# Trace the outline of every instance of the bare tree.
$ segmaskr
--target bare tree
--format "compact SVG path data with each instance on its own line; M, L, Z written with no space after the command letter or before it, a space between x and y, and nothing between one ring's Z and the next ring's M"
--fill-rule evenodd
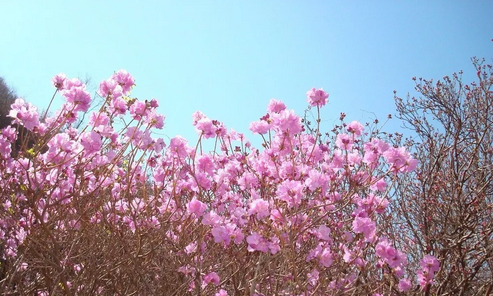
M417 137L407 140L407 144L414 149L416 158L421 162L414 174L408 174L395 180L393 211L393 232L414 263L425 254L432 254L439 258L441 268L436 276L434 285L428 289L425 294L442 295L489 295L493 290L493 221L492 217L493 181L493 74L492 67L483 61L473 57L472 62L477 71L478 81L467 85L462 82L462 71L438 81L412 78L416 83L416 89L421 96L404 99L395 96L398 116Z

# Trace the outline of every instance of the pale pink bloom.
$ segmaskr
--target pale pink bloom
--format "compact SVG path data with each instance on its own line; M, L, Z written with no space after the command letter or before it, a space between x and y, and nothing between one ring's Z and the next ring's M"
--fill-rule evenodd
M305 182L305 185L312 191L314 191L319 188L322 187L323 190L327 187L329 183L329 179L327 175L320 172L314 169L313 169L308 172L308 177Z
M336 143L337 147L343 150L351 150L354 141L353 140L352 136L351 136L347 134L338 134L336 138Z
M64 84L63 88L64 90L68 90L74 87L82 87L83 85L82 81L81 81L77 78L73 78L71 79L66 79L64 80Z
M259 220L264 218L270 215L269 207L269 203L268 202L264 200L259 198L251 201L249 207L248 215L256 215Z
M189 212L194 214L198 217L200 217L203 215L207 208L207 205L203 203L195 198L194 198L188 203L187 207L189 211Z
M124 99L120 97L113 97L113 99L111 100L109 108L108 108L110 112L115 114L117 115L121 115L125 114L128 109L128 106Z
M228 228L224 226L215 226L212 231L212 233L214 237L214 241L217 243L219 243L224 242L224 243L227 247L231 241L230 232Z
M165 116L161 114L158 114L155 109L150 109L152 110L148 110L146 119L145 121L148 125L158 129L162 129L164 126L164 124Z
M187 150L187 140L180 136L176 136L170 140L169 149L167 150L171 152L176 155L177 155L181 158L182 158L186 157L188 153Z
M279 243L280 241L278 237L274 236L272 236L268 246L270 251L272 255L274 255L278 252L280 251L280 247Z
M196 126L199 120L204 119L208 117L200 111L197 111L192 114L192 120L193 120L192 122L193 126Z
M35 106L31 104L24 101L24 100L20 98L15 100L15 102L11 105L11 109L8 115L13 118L15 123L21 124L29 130L33 130L35 127L39 126L39 115Z
M97 132L92 131L88 132L84 132L81 136L80 144L84 147L84 153L87 155L97 152L101 150L102 141L101 137Z
M358 165L361 163L362 158L357 150L348 154L348 163L353 166Z
M12 151L12 142L7 138L0 134L0 156L1 154L3 159L7 159L11 157L10 156Z
M286 108L285 104L281 101L275 99L271 99L268 105L267 109L269 113L280 113L280 112L285 110Z
M374 222L369 218L365 218L357 216L353 222L353 231L356 233L363 233L364 237L367 242L372 242L375 237L376 227Z
M215 285L219 285L220 281L220 279L217 273L216 272L212 272L204 276L204 282L206 285L210 283L213 283Z
M66 75L62 73L55 75L52 79L52 83L56 89L60 91L63 90L64 86L64 82L66 79Z
M202 154L204 155L200 155L196 161L196 166L199 171L204 172L210 175L212 175L215 166L210 156L206 154Z
M344 254L343 256L343 260L347 263L353 261L354 257L354 253L345 245L343 245Z
M98 94L103 98L105 98L111 95L111 96L116 97L121 97L123 91L121 87L115 80L110 78L101 82L99 87Z
M204 139L213 138L216 136L217 127L213 124L213 121L208 118L203 118L199 120L195 126L198 133L203 136Z
M128 93L135 84L135 81L133 77L125 70L119 70L119 71L114 74L113 74L112 78L117 81L117 83L121 86L124 93Z
M329 241L331 240L330 236L331 232L330 228L325 225L320 225L318 229L317 230L317 234L318 238L322 240Z
M417 273L418 282L422 289L424 289L426 288L428 284L433 284L434 273L426 270L418 270Z
M307 256L306 257L306 262L308 262L314 258L318 257L321 253L322 251L322 243L319 243L317 246L310 250Z
M388 164L391 165L391 168L395 173L400 172L409 172L413 171L416 167L418 162L417 160L412 158L410 154L405 147L394 148L392 147L383 153L383 155Z
M313 107L321 107L327 104L328 100L329 94L322 89L323 88L317 89L313 88L306 93L308 103Z
M262 134L266 134L271 128L271 123L270 125L267 121L261 120L259 121L255 121L251 123L250 124L249 128L253 133Z
M438 271L439 269L439 263L437 259L434 256L430 255L425 255L420 262L420 265L423 270L425 270L429 271L433 273Z
M66 98L67 102L75 106L74 110L75 112L79 111L86 112L89 108L91 102L91 98L90 94L86 91L84 86L73 86L73 87L65 89L62 93L62 95Z
M386 238L382 238L376 246L375 250L377 255L383 259L388 264L390 268L396 268L405 265L407 261L406 255L399 251L394 248L391 244Z
M221 289L214 295L217 296L228 296L228 294L226 290L222 289Z
M399 281L398 288L400 292L405 292L409 291L412 286L412 285L409 279L402 279Z
M265 239L260 235L256 232L253 232L252 234L247 237L248 248L247 248L249 252L259 251L264 252L264 253L268 251L268 245Z
M214 210L210 210L210 211L206 213L203 217L202 224L214 226L220 223L222 219L221 218Z
M296 207L300 205L302 196L302 191L303 187L301 182L292 180L285 180L278 188L277 193L277 197L281 200L287 202L289 207Z
M333 257L331 252L329 248L324 248L320 256L320 260L319 258L321 264L326 267L330 267L332 265L333 261Z
M384 192L386 190L387 186L387 182L382 178L372 185L371 185L370 189L376 191Z
M313 269L312 272L308 273L307 275L308 283L312 286L316 286L317 282L318 284L319 276L319 271L317 269Z
M296 134L302 131L303 129L301 122L301 118L295 114L293 110L284 110L280 112L272 115L273 122L273 126L278 130L276 131L283 133L287 133L291 135Z
M361 136L363 129L364 131L364 126L360 123L357 121L353 121L346 126L346 130L350 133L351 133L357 136Z
M93 112L90 114L89 121L89 125L96 127L97 127L101 125L108 125L108 124L110 121L110 119L107 113L105 112Z
M130 107L130 113L133 119L138 120L139 120L143 117L148 113L147 106L145 102L136 100Z

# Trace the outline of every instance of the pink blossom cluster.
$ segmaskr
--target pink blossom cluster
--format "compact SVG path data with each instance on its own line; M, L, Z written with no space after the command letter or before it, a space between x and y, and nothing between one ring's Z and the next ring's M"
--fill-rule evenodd
M281 287L284 295L300 295L302 290L308 293L334 294L355 291L362 282L370 281L365 289L376 294L385 290L380 274L388 273L389 283L401 291L409 290L413 284L405 277L406 254L396 248L380 231L378 220L388 209L386 190L389 180L396 174L408 172L416 168L416 162L404 148L393 148L383 140L365 137L363 125L358 122L347 123L333 138L322 139L305 131L301 118L280 101L271 99L265 116L250 125L250 131L266 136L263 149L255 149L241 134L226 128L224 124L197 111L193 116L193 124L200 136L198 145L189 146L187 140L178 136L167 141L153 137L153 132L164 127L164 116L157 113L158 102L154 99L143 101L131 98L129 94L136 81L123 69L101 83L98 93L105 101L98 111L90 113L88 125L79 131L72 125L80 112L87 112L92 100L81 81L59 74L53 78L53 84L65 99L61 109L41 124L35 108L19 99L12 107L11 115L17 122L40 136L38 146L47 148L21 153L17 159L10 158L10 145L17 137L12 127L4 128L0 136L0 184L3 210L0 215L0 238L4 258L16 258L28 236L44 226L53 228L54 235L76 229L81 232L90 227L118 230L131 237L138 237L147 232L157 233L172 246L168 251L181 259L176 271L182 275L190 291L203 290L216 295L234 295L236 278L229 268L236 263L249 271L244 273L253 295L266 295L276 287ZM417 274L420 285L429 284L438 268L438 261L427 254L421 263L421 269ZM307 94L310 106L323 107L327 102L328 94L322 90L311 89ZM85 266L69 248L62 248L64 256L72 258L73 275L83 273ZM220 148L208 153L202 152L200 142L212 138ZM123 128L117 129L114 122L127 117ZM32 266L26 263L22 272L28 272ZM295 280L307 283L296 288ZM85 287L72 287L76 292Z
M431 255L425 255L420 262L420 265L421 269L417 271L417 273L419 284L422 288L423 289L427 289L429 285L433 284L433 279L435 275L435 274L439 269L439 263L437 259L433 256Z

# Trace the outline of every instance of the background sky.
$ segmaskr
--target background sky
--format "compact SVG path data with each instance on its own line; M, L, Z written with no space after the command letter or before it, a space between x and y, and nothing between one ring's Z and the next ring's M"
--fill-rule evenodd
M413 76L438 79L464 69L464 82L474 81L475 73L469 59L474 56L484 57L491 63L493 56L493 1L244 1L32 1L0 1L0 74L19 95L43 110L47 107L54 91L50 79L59 73L90 80L88 88L93 94L101 81L120 69L125 69L133 75L137 84L131 95L143 99L157 98L160 103L159 111L167 116L163 137L184 136L193 144L197 137L191 122L192 113L199 110L254 139L248 129L249 123L264 115L270 98L280 99L300 115L307 108L306 93L311 87L322 88L330 93L329 103L321 112L326 130L338 121L340 111L347 114L347 120L372 121L378 117L382 122L389 113L395 114L393 91L403 98L408 93L414 94ZM398 130L401 123L395 119L385 128L390 131ZM59 106L62 98L58 95L54 107Z

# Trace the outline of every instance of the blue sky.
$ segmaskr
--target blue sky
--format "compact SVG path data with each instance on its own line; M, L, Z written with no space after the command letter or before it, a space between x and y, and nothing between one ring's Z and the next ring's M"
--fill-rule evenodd
M312 87L323 88L330 93L329 104L323 109L322 116L327 129L337 122L340 111L348 114L347 120L371 121L376 117L383 121L388 113L395 113L393 89L401 96L413 91L413 76L436 79L463 69L466 83L475 79L470 60L472 56L484 57L491 62L493 49L492 1L203 1L2 1L0 25L0 74L18 94L42 109L47 107L54 90L50 83L51 77L63 71L68 77L90 78L89 90L95 91L100 81L120 69L126 69L135 77L137 85L132 94L140 99L157 98L160 103L160 112L167 116L163 137L171 137L180 134L194 143L196 135L191 123L191 114L198 110L253 138L248 129L249 123L264 115L270 98L281 99L300 115L307 107L305 92ZM401 122L394 120L387 130L397 130ZM63 98L57 97L58 105Z

